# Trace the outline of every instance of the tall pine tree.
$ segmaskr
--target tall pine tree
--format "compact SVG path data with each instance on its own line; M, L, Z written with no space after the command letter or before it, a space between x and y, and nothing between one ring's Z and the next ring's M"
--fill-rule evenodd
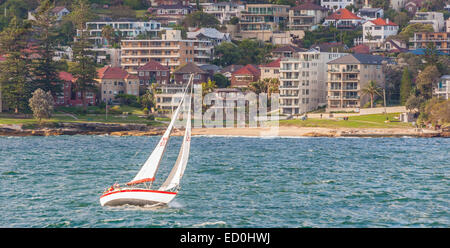
M413 89L412 83L411 76L409 71L407 67L405 67L402 75L400 89L400 101L401 105L405 105L409 96L411 95L412 87Z
M73 45L73 65L69 69L70 72L76 80L75 83L75 90L82 93L83 105L85 109L87 108L86 99L86 92L96 89L96 83L95 78L97 78L97 73L93 54L91 49L91 45L89 38L88 30L86 30L86 23L92 15L90 9L88 2L85 0L78 0L74 3L71 15L72 21L80 32L79 32L76 40Z
M56 31L56 18L52 13L52 9L54 8L54 4L48 0L42 0L34 16L36 19L33 23L33 32L35 41L35 47L32 48L37 55L33 62L33 90L40 88L46 92L50 91L54 94L62 91L62 82L59 76L58 66L56 61L53 60L58 43L57 37L58 35Z
M0 86L2 94L2 100L10 108L14 109L16 114L28 109L28 100L31 96L30 77L30 73L29 66L31 62L30 59L28 45L27 41L29 37L30 27L28 23L21 22L16 18L14 17L9 24L0 34L0 53L6 57L6 60L0 63Z

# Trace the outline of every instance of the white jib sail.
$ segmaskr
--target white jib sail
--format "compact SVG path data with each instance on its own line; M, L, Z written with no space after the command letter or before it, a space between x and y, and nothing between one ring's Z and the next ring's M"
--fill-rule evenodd
M175 122L178 117L183 102L187 92L187 90L192 81L193 75L191 75L189 82L185 89L182 97L177 108L172 117L170 124L157 145L153 151L140 170L131 182L128 183L128 185L139 184L139 183L150 182L154 181L156 173L162 158L167 146L171 132L173 128Z
M165 182L162 185L159 190L166 191L172 189L176 187L180 184L181 179L183 176L189 158L191 138L191 110L192 92L191 88L191 93L187 99L188 103L186 124L185 133L179 154L174 166Z

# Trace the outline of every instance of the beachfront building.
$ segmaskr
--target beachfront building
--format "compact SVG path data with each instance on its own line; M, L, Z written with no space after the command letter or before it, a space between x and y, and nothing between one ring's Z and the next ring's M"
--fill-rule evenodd
M282 58L280 64L280 108L282 114L301 114L315 109L326 104L327 80L327 62L334 60L347 54L346 53L334 52L322 52L315 49L311 49L304 52L300 52L289 58Z
M332 11L336 11L336 10L345 8L350 5L356 6L357 2L357 0L321 0L320 2L322 7L324 7L331 10Z
M328 62L328 91L327 112L334 111L352 111L359 112L359 109L365 105L369 100L369 96L361 94L361 90L372 80L376 82L379 87L384 87L385 81L385 77L382 69L383 61L386 60L384 57L365 54L350 54Z
M167 67L172 71L178 67L187 63L192 62L199 65L209 64L212 58L213 50L213 44L209 41L195 39L191 40L187 39L182 39L180 30L165 30L165 34L162 35L162 39L146 40L122 40L121 47L122 52L121 57L121 64L129 73L137 73L137 68L153 60Z
M231 87L247 87L250 83L258 81L260 78L260 71L258 67L254 65L249 64L232 73L231 82Z
M98 77L96 80L100 83L101 100L104 102L111 102L115 100L116 95L121 94L127 94L137 96L139 96L139 79L137 75L130 74L125 70L119 67L105 66L97 71Z
M443 13L439 12L416 12L416 13L413 19L409 22L410 24L419 23L424 24L428 24L432 26L435 32L440 32L444 30L444 25L445 25Z
M225 24L229 22L233 17L239 17L241 12L245 10L245 5L231 2L221 2L217 3L214 3L208 6L203 9L203 12L213 15L218 19L221 24Z
M152 84L160 84L164 85L166 84L170 84L170 71L168 67L162 65L156 61L150 60L149 62L142 66L137 69L137 73L139 80L139 86L140 94L144 93Z
M239 27L240 33L239 33L242 39L249 38L254 38L265 41L270 41L274 31L278 30L280 24L284 25L287 23L289 15L289 5L263 4L247 4L245 11L241 11L241 17L238 25Z
M427 48L432 47L439 51L449 54L450 54L450 33L448 32L420 32L418 33L414 33L414 37L410 39L410 43L412 43L414 48L414 49Z
M339 29L353 29L361 25L364 21L365 20L360 17L358 17L358 16L347 9L343 8L345 9L340 9L336 11L329 16L325 18L323 25L328 26L334 26Z
M433 94L437 97L441 99L445 99L446 100L450 99L450 75L443 75L440 79L437 85L438 86L434 88Z
M316 29L318 24L321 24L323 20L328 14L328 9L324 7L311 3L306 3L293 7L289 8L289 22L288 26L290 30L305 30L310 31Z
M96 90L87 90L86 92L78 91L74 90L75 86L75 82L76 80L73 75L67 72L59 72L59 78L62 82L61 87L61 91L53 95L55 106L64 106L68 107L73 106L84 106L83 98L87 106L88 105L90 106L96 104Z
M259 66L260 72L260 78L261 80L275 78L275 79L279 79L280 77L280 71L279 73L280 68L280 64L281 58L279 58L269 63L262 65Z
M137 37L139 35L143 35L147 37L157 37L161 30L161 24L158 22L153 20L145 21L137 21L133 19L125 20L113 21L110 17L102 20L89 22L86 23L86 29L89 33L89 39L93 41L96 46L103 46L108 45L108 41L102 36L102 31L105 26L111 26L114 30L115 34L125 39L129 39ZM77 36L80 36L82 30L77 30Z

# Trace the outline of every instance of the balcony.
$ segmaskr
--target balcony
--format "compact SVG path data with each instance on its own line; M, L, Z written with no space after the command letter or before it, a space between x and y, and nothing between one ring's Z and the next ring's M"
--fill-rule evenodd
M279 88L282 89L298 89L299 86L297 85L280 85Z

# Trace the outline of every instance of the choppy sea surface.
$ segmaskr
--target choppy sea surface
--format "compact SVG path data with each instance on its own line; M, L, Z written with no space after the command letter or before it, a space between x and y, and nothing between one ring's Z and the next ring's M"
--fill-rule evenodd
M0 227L193 227L450 227L450 139L428 138L263 138L196 136L192 138L191 154L179 194L167 207L155 209L132 207L100 207L99 198L104 189L116 182L127 182L133 178L158 141L160 137L65 136L46 137L0 137ZM154 184L162 184L176 159L182 137L173 137L170 143Z

